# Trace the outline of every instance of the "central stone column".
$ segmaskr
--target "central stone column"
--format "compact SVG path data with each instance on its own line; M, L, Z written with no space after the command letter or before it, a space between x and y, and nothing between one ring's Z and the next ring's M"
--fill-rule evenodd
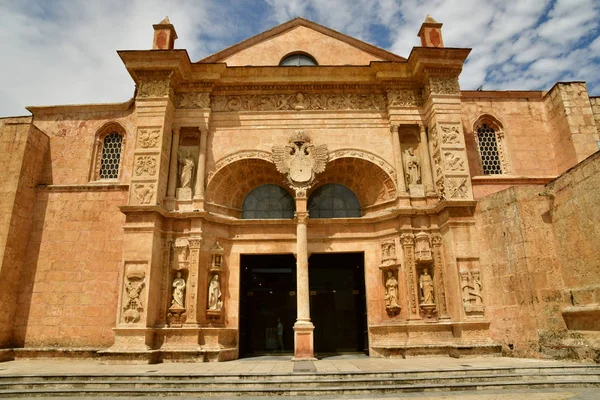
M310 319L310 303L309 282L308 259L307 232L307 227L308 213L306 209L307 201L304 190L298 190L296 198L297 242L297 264L296 268L297 278L297 320L294 326L294 355L293 360L314 360L314 339L313 335L314 327Z

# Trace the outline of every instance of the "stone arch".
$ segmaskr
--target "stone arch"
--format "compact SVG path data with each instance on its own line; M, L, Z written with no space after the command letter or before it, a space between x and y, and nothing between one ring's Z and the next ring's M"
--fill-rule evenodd
M244 157L237 157L229 163L219 165L211 175L207 186L206 195L206 200L209 204L223 208L226 213L233 216L241 217L241 211L244 199L248 193L257 187L266 184L273 184L283 187L294 197L294 193L285 185L285 176L277 171L275 165L270 161L260 158L252 158L247 154L255 152L247 152Z
M321 186L330 183L337 183L345 186L357 196L362 209L390 201L396 198L395 170L386 162L373 154L360 151L349 150L342 153L338 151L330 152L330 159L324 172L316 177L316 185L309 191L308 196Z

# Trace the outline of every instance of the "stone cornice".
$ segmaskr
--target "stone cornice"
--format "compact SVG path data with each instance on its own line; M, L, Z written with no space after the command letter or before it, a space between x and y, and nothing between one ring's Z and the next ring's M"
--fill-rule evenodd
M132 98L122 103L109 103L87 104L52 105L50 106L29 106L25 108L34 115L49 114L69 114L91 112L101 112L122 111L126 111L130 109L134 103L134 99Z

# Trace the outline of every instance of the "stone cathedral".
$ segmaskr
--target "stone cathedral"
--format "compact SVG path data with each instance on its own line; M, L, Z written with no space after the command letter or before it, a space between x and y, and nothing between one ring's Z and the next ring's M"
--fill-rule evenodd
M462 91L457 80L471 49L443 47L442 24L428 16L418 33L422 43L405 58L299 17L196 62L175 46L176 30L167 18L154 26L152 49L117 51L136 86L134 97L123 103L28 107L31 116L0 118L0 144L4 174L0 178L0 358L68 356L134 362L223 361L261 354L289 354L295 361L348 352L365 352L374 357L401 357L435 354L454 356L487 354L598 359L600 347L600 99L589 96L584 82L559 82L547 91Z

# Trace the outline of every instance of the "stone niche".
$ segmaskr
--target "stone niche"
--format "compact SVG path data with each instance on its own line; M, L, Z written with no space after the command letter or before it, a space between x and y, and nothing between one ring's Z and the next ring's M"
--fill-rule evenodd
M209 249L210 257L210 263L207 282L208 282L207 293L207 317L212 320L218 320L222 319L224 311L223 309L224 299L223 293L224 291L223 285L224 261L224 250L218 241Z
M421 154L421 144L419 138L419 130L417 125L400 126L399 133L401 144L401 152L405 183L411 197L425 197L425 190L423 176L423 160Z
M400 298L398 280L399 270L401 265L397 258L396 247L396 238L391 238L381 241L380 245L381 249L381 262L379 267L382 272L382 280L383 284L385 305L386 311L390 317L395 317L401 312L400 302Z
M175 195L177 202L177 208L184 210L191 210L192 201L194 194L194 190L198 165L199 147L199 132L196 130L188 130L183 127L178 145L177 158L177 187Z

